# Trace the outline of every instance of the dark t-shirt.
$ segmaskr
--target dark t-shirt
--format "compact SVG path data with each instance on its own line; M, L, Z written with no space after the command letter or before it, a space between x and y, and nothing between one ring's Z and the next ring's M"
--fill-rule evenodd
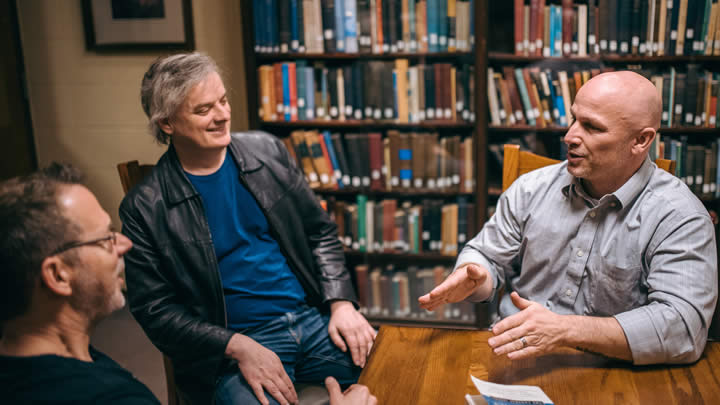
M110 358L90 347L90 354L95 362L87 362L76 359L52 355L45 355L25 357L0 356L0 402L4 404L121 404L160 405L157 400L148 388Z

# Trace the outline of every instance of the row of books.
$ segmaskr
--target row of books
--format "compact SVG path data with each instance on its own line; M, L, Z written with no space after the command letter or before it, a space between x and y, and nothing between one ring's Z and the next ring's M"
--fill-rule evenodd
M410 66L407 59L398 59L394 61L359 61L341 66L327 67L320 62L308 67L307 61L286 62L260 66L258 70L259 85L259 116L264 121L343 120L383 119L401 123L418 122L433 120L466 121L475 122L474 96L474 67L467 65L457 68L449 63L421 64Z
M439 137L438 133L406 133L395 130L388 130L384 138L380 132L345 134L314 131L296 130L282 140L303 171L311 188L332 190L339 189L351 189L377 191L440 191L473 193L475 188L474 143L472 136L463 137L456 135Z
M542 69L538 67L517 68L512 66L504 66L501 73L489 67L487 80L488 104L492 125L529 125L541 128L551 126L565 127L569 124L570 108L580 87L594 76L604 71L613 70L608 68L570 71L549 69ZM662 127L696 126L701 127L717 127L720 123L720 110L717 101L720 90L720 73L704 70L698 64L688 64L684 70L680 71L671 66L666 72L656 72L640 68L631 69L645 76L655 84L663 102Z
M720 198L720 186L718 182L720 175L717 170L720 166L718 148L718 141L714 141L708 144L689 144L687 135L676 138L667 138L662 142L663 156L676 162L676 175L685 182L694 194L701 198Z
M720 106L717 101L720 94L720 72L712 72L708 70L704 70L697 64L688 64L685 71L677 71L674 67L670 67L669 71L656 74L640 71L638 72L646 75L654 83L661 95L663 104L662 126L667 127L689 126L718 127L720 123Z
M707 55L720 55L720 11L717 0L588 0L584 1L562 0L514 0L514 29L515 53L519 55L544 56L582 56L602 54L641 55L649 56L702 54Z
M541 69L537 67L518 68L508 65L502 67L502 72L497 72L490 66L487 71L487 83L488 103L491 121L492 125L528 125L542 128L550 126L567 126L571 117L570 109L575 96L581 86L595 76L601 73L601 69L579 70L573 71L550 69Z
M360 312L370 317L377 318L391 318L425 320L435 320L456 321L474 323L476 318L474 305L469 302L447 304L432 313L419 307L418 298L430 291L450 274L451 268L441 266L427 267L410 266L406 268L396 268L392 265L371 268L367 265L363 264L355 267L359 306Z
M403 202L393 199L371 200L366 195L358 194L354 203L338 200L325 201L331 217L338 225L339 238L346 248L360 252L377 253L435 253L454 257L475 234L475 204L469 201L466 196L457 197L456 202L450 203L435 199L423 199L417 204L407 201Z
M255 26L255 51L261 53L359 53L434 52L465 52L474 49L474 0L253 0L253 11Z

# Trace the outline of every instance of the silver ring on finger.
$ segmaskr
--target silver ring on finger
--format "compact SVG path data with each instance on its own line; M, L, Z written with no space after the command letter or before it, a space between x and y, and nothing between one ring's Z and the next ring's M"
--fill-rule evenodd
M526 337L521 337L520 340L522 344L522 349L526 348L528 345L528 343L526 339L524 338Z

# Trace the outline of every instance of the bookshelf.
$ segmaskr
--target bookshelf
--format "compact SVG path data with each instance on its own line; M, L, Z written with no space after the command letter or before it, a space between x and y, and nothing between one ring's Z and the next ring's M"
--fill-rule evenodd
M319 51L309 49L306 40L306 52L281 52L262 40L273 36L257 30L257 17L268 16L265 10L258 10L258 5L275 4L279 7L288 2L290 11L299 4L312 7L314 2L320 4L320 26L325 25L328 0L313 1L273 0L242 3L244 42L248 97L246 101L250 128L265 130L286 141L286 146L292 147L293 134L313 132L326 141L325 148L334 141L325 138L325 132L342 136L346 155L348 151L348 135L379 133L383 142L395 137L397 133L411 137L436 140L430 141L430 149L451 148L442 150L458 152L448 144L463 144L463 162L484 162L486 153L485 134L487 126L478 124L487 120L484 77L486 62L487 0L456 0L456 24L466 27L468 38L470 13L459 10L469 10L471 1L475 4L473 11L475 44L473 49L467 44L463 50L458 36L455 51L444 50L438 37L438 48L431 52L429 41L427 50L422 50L420 42L414 51L386 50L379 54L374 45L355 52ZM269 77L269 68L263 73L260 67L293 63L304 69L313 68L313 87L317 88L323 85L323 69L327 69L329 79L338 70L359 65L361 69L370 64L385 63L395 69L402 67L432 69L451 68L455 75L452 80L442 82L455 85L456 90L451 99L456 102L455 97L464 91L463 106L473 106L474 120L462 115L463 111L455 108L455 103L445 104L442 119L434 119L428 115L420 118L410 115L402 120L398 104L394 105L395 116L388 118L384 116L386 108L380 108L381 117L363 112L361 120L350 114L342 120L336 116L319 118L305 115L304 119L277 117L269 118L261 96L270 94L263 87L263 74ZM486 219L487 199L485 164L476 164L459 168L463 163L447 158L448 170L452 166L454 176L461 170L463 179L471 179L474 183L458 184L457 179L448 180L443 187L429 187L430 176L424 176L422 187L411 181L410 186L392 185L394 174L382 174L385 180L382 187L371 187L366 183L347 185L347 181L340 187L321 184L314 188L316 195L328 205L329 212L338 220L334 207L358 204L358 195L377 206L393 200L399 210L403 206L420 207L436 204L433 212L439 220L443 206L454 205L456 210L462 210L457 206L460 200L470 203L468 207L472 212L461 216L473 218L470 227L474 233ZM430 250L418 239L405 244L416 247L392 247L360 251L357 240L345 241L343 237L345 225L339 222L341 238L346 247L346 259L360 297L365 294L363 284L370 288L382 277L389 277L392 281L381 280L392 287L410 284L410 290L426 292L452 268L457 253L443 252L436 248ZM475 329L487 326L487 309L480 305L456 305L438 315L421 312L411 304L417 297L404 297L405 304L402 311L393 313L385 301L378 307L372 301L364 310L367 317L375 325L387 323ZM403 6L420 3L420 1L388 0L384 6L396 4L398 26L403 24ZM375 6L383 2L372 0L341 1L330 0L331 3L354 3L358 14L363 6ZM373 86L382 87L389 76L364 75L371 78ZM425 7L447 4L447 0L422 0ZM465 81L474 81L475 91L457 90L461 86L470 87ZM409 81L408 86L412 93L414 83L423 84L420 80L413 82ZM423 163L413 148L414 161ZM366 96L372 89L366 85L362 90ZM358 15L357 25L362 35L362 23ZM446 115L448 107L452 109L452 120ZM422 165L411 167L416 174ZM287 32L277 34L288 40ZM391 21L383 20L384 30ZM373 36L373 45L379 42L377 36ZM457 73L464 68L465 77ZM299 44L293 44L290 37L290 49ZM300 33L293 33L291 26L291 38ZM468 75L470 66L475 72ZM436 86L435 90L440 91L442 86ZM474 235L465 235L467 240ZM398 27L398 37L402 30ZM382 97L387 99L387 92ZM464 142L471 138L471 143ZM372 270L381 269L379 273ZM343 70L344 78L348 77Z

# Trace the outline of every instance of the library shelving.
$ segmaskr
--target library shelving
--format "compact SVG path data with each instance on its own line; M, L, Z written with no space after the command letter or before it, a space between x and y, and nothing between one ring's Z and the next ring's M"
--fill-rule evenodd
M417 295L426 293L452 269L460 245L471 238L485 220L487 204L484 163L486 150L484 130L486 118L484 74L486 57L487 4L485 0L422 0L275 0L242 2L245 63L250 128L266 130L283 140L305 173L311 186L336 222L364 313L373 324L393 323L462 328L487 327L487 310L483 305L454 304L434 314L417 308ZM383 219L382 228L372 220ZM340 41L340 30L347 40ZM357 229L362 222L368 229Z

